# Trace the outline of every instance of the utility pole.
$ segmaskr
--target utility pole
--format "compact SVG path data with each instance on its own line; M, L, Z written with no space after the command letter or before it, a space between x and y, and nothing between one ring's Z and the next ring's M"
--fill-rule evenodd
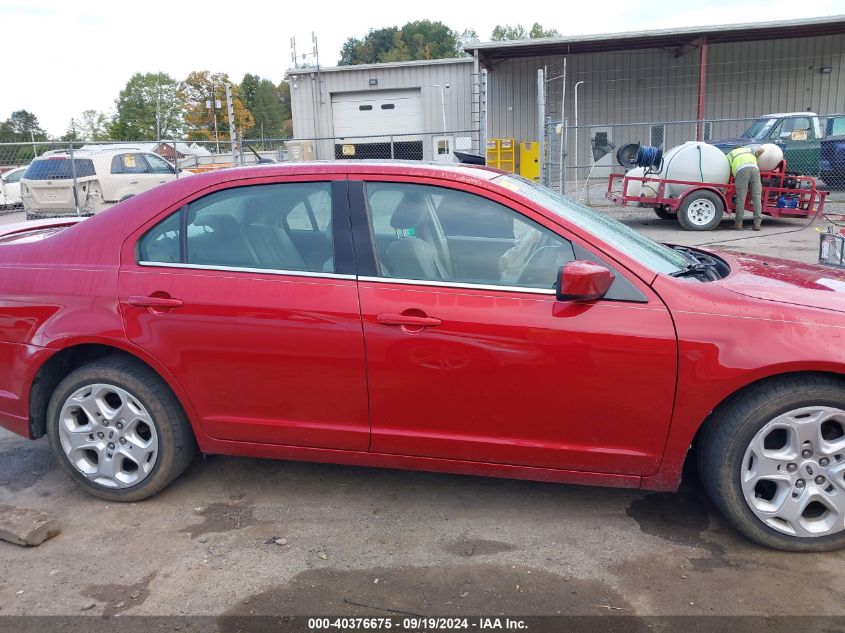
M230 141L234 164L239 164L236 140L235 121L232 94L232 85L228 83L224 84L226 97L229 126Z
M161 123L160 100L160 88L159 77L157 74L156 79L156 111L155 115L156 119L156 131L157 143L160 144L161 140ZM174 155L175 153L175 146L174 148Z
M216 116L216 109L221 108L221 101L215 98L215 84L211 83L211 98L206 100L206 107L209 111L210 116L213 118L213 127L216 146L216 153L220 155L219 137Z

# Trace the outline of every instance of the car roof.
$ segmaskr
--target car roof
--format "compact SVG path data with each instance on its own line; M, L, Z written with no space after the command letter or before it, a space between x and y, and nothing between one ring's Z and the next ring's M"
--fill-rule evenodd
M808 111L798 111L796 112L786 112L766 114L761 116L760 118L787 118L803 116L814 117L818 116L816 113Z
M109 148L87 149L75 149L73 153L74 158L85 158L100 155L130 153L152 153L145 150L125 147L120 148ZM59 149L61 150L50 150L32 160L47 159L58 156L65 156L70 157L70 150Z
M310 161L252 165L218 170L203 175L212 176L216 174L229 177L235 173L242 174L248 171L263 175L285 174L328 173L390 174L414 176L461 176L491 180L507 172L485 166L457 163L440 163L419 161L355 160L329 160L325 161Z

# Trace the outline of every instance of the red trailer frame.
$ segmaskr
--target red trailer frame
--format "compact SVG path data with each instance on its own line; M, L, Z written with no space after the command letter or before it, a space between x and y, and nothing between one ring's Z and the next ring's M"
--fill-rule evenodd
M636 202L639 206L653 208L661 218L670 219L672 214L676 215L684 228L691 230L709 230L717 226L724 213L733 214L735 210L735 186L733 177L725 184L666 179L662 179L653 175L631 176L624 174L610 174L606 198L621 207ZM782 161L774 170L761 172L762 190L761 202L763 213L772 217L803 218L811 216L815 217L822 213L828 192L818 189L816 179L809 176L790 174L786 172L786 161ZM708 199L712 201L713 194L722 202L722 212L715 213L719 219L706 225L698 225L688 218L684 219L678 210L688 209L695 200ZM656 189L656 196L635 196L629 193L631 182L638 182ZM667 190L668 185L681 185L689 187L677 196L670 195ZM781 195L795 201L795 207L777 206ZM747 213L751 212L750 206L746 205ZM709 195L701 194L709 191Z

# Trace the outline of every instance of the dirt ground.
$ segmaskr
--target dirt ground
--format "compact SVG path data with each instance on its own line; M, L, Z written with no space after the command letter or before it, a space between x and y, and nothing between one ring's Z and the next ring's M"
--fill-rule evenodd
M125 505L108 503L83 494L57 469L44 438L32 443L0 430L0 503L43 510L60 521L63 533L35 548L23 548L0 541L0 615L202 615L389 614L768 615L845 615L845 552L804 555L768 551L747 541L726 524L703 495L694 477L688 477L678 495L339 466L219 457L197 461L186 474L153 500ZM687 244L742 238L719 246L811 262L817 258L818 232L802 220L766 220L764 231L687 233L643 210L607 210L655 239Z

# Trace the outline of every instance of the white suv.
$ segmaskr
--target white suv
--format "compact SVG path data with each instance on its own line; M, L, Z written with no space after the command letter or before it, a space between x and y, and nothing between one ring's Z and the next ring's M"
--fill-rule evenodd
M177 178L177 170L171 163L154 153L124 147L119 149L110 148L75 150L72 162L69 151L64 150L48 152L32 161L21 179L21 196L27 219L68 215L76 215L78 208L81 215L92 215L132 196ZM73 186L76 177L76 195Z

